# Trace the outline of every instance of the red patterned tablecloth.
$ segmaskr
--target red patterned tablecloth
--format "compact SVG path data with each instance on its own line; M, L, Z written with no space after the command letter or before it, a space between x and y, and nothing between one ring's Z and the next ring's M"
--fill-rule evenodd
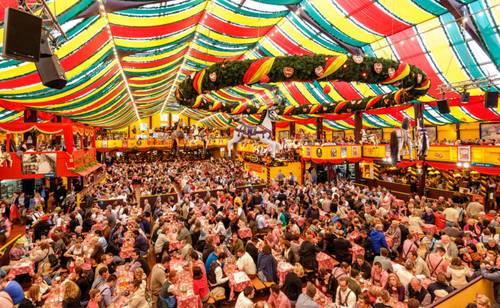
M97 223L93 225L92 226L91 231L97 231L95 230L105 231L103 230L107 227L103 224L101 223Z
M247 274L245 272L237 270L235 265L233 264L225 264L227 265L223 268L226 274L229 279L229 285L233 292L241 292L246 287L251 285L251 281Z
M32 276L34 275L34 265L32 261L28 260L24 261L21 261L12 266L9 272L9 274L15 276L23 274L28 274Z
M179 279L176 285L177 289L181 292L181 295L177 296L177 307L180 308L202 308L201 300L198 295L194 294L193 285L193 278L191 270L188 267L191 265L185 261L181 259L172 259L169 264L170 269L171 271L175 270Z
M252 237L252 232L250 228L240 228L238 231L238 235L241 239L250 238Z
M283 284L287 274L292 271L293 271L293 265L287 262L279 262L277 268L277 273L279 280L280 287Z
M322 269L331 270L335 267L335 263L334 259L330 256L322 252L319 252L316 257L317 263L318 261L318 266L320 270Z

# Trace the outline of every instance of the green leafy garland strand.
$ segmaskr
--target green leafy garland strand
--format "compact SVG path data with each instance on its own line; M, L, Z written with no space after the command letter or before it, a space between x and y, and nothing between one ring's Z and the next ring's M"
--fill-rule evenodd
M329 81L359 82L374 84L382 84L396 86L398 90L382 95L367 97L357 100L326 103L319 105L311 104L294 107L281 102L274 105L281 115L317 114L326 113L350 113L355 111L400 105L416 99L426 94L430 86L430 81L422 70L414 66L387 59L369 57L340 55L336 56L328 55L315 55L311 56L293 56L269 58L264 58L256 60L230 61L217 63L186 78L176 89L176 97L179 103L183 106L233 114L253 114L262 113L272 104L266 105L250 104L246 102L209 101L201 95L220 89L246 84L260 83ZM324 92L329 93L329 86L325 86Z

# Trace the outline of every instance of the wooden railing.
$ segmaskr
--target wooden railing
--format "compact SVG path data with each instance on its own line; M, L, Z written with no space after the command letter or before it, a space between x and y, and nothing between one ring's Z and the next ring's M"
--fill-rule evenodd
M465 307L468 303L473 303L477 294L481 294L485 295L490 299L491 303L495 303L495 299L493 287L493 282L486 279L480 276L474 279L462 288L455 291L440 299L428 307L444 308L457 307Z

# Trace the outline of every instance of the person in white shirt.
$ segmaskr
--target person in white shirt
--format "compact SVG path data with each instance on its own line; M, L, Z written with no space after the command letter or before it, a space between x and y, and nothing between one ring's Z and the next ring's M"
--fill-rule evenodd
M459 214L459 212L452 206L448 206L443 212L444 217L445 215L446 225L446 226L450 227L454 225L454 224L458 224Z
M412 279L416 278L414 274L414 270L415 266L413 262L409 260L405 263L404 268L399 268L399 270L396 270L395 273L399 279L402 285L407 289L409 284Z
M257 268L256 270L256 265L253 259L248 252L247 252L243 249L241 249L237 251L238 260L237 260L236 264L239 270L244 271L250 278L254 278L256 276Z
M238 296L235 306L235 308L253 308L254 304L252 300L251 300L254 296L255 292L253 287L251 286L247 286Z
M336 293L335 299L335 303L337 308L354 308L356 305L356 295L348 286L347 276L343 276L338 279L339 286Z

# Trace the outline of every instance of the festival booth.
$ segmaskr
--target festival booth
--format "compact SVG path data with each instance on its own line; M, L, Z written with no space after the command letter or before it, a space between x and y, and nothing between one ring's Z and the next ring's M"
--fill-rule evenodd
M0 166L0 179L32 179L48 177L85 177L101 167L96 160L95 137L93 128L73 123L6 123L0 125L0 134L5 135L6 151L1 154L2 160ZM26 133L31 133L25 141L22 135ZM21 148L22 143L27 148Z
M484 196L488 188L488 178L497 180L500 173L500 148L495 146L471 145L464 146L446 145L436 145L430 147L425 161L410 161L408 154L404 155L403 160L393 165L390 158L390 149L388 145L365 145L363 148L362 177L368 180L371 184L384 186L395 192L400 197L406 199L416 190L412 187L418 180L423 171L424 164L426 168L425 184L428 197L435 198L439 196L450 197L462 194L471 196L476 199Z

